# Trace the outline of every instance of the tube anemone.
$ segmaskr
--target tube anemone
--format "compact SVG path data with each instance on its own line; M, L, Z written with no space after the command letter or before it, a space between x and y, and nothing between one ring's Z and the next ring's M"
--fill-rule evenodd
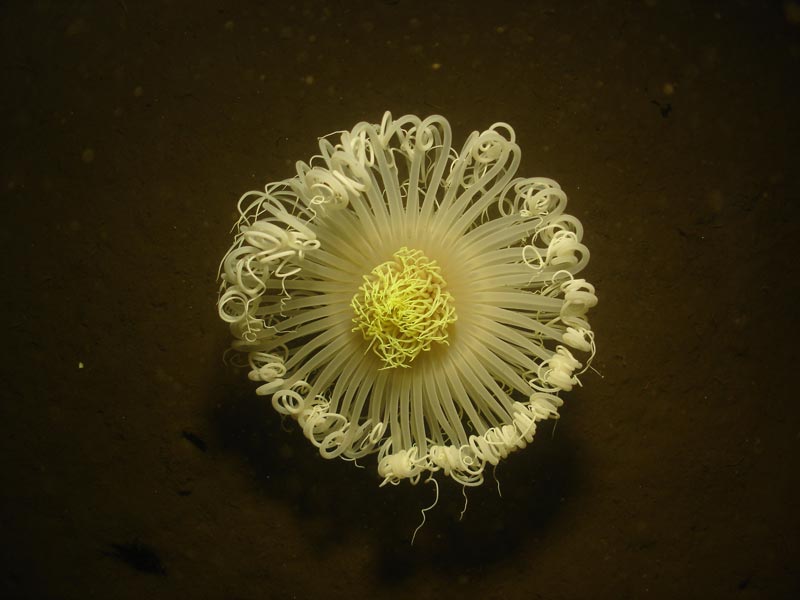
M441 116L393 118L387 111L380 124L359 123L351 130L320 138L320 154L296 165L295 176L241 196L235 238L220 266L219 314L233 332L233 349L278 413L294 418L323 457L354 460L376 452L381 485L407 479L416 484L425 473L441 472L464 485L481 485L485 468L532 442L538 421L558 417L561 391L570 391L595 354L594 338L586 314L598 302L593 285L575 277L590 260L580 221L564 212L568 198L555 180L515 177L521 154L512 127L502 122L470 135L460 151L452 148L450 124Z

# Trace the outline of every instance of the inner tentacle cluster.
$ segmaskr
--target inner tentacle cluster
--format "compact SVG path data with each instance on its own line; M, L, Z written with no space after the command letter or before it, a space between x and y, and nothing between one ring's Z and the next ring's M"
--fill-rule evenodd
M422 251L403 247L392 255L392 259L377 266L367 276L350 303L355 314L353 331L360 331L374 352L383 361L384 368L409 367L411 362L422 352L430 350L432 342L448 344L448 326L457 320L452 296L447 290L447 285L436 262L426 257Z

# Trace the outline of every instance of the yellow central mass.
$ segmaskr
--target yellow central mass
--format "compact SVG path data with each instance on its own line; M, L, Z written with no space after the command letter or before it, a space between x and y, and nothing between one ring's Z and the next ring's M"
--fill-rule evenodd
M429 350L433 342L448 344L447 327L456 320L453 297L447 290L447 285L436 262L426 257L421 251L402 247L392 255L392 259L377 266L367 276L350 303L355 313L353 331L360 331L371 347L384 363L384 368L407 367L420 352Z

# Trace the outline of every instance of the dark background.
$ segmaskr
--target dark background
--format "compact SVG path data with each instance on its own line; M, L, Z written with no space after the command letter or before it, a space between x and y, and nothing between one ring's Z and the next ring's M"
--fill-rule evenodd
M55 2L34 0L2 3L2 149L1 192L5 350L0 375L1 597L106 598L785 598L800 597L800 428L797 393L798 205L800 6L799 2L553 2L166 2ZM293 174L293 163L315 153L317 136L380 117L387 108L395 115L443 113L451 122L457 147L471 131L502 120L514 125L524 154L519 174L557 179L570 195L570 212L582 219L593 258L585 276L598 287L600 304L591 315L598 341L597 370L569 395L557 428L545 424L532 446L508 459L498 469L502 498L493 480L469 494L468 510L460 523L461 488L444 480L438 504L411 548L409 538L434 494L431 485L379 488L373 458L362 471L343 461L323 461L295 427L282 422L248 380L220 360L230 336L216 314L216 268L228 245L239 194Z

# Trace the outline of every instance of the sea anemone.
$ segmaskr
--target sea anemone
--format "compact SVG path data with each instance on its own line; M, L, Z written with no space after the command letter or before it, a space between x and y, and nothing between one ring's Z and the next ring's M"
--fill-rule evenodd
M459 153L451 146L451 126L442 116L393 118L387 111L380 124L358 123L353 129L320 138L320 154L296 165L296 175L241 196L234 242L220 265L219 313L234 334L233 353L279 414L294 418L323 457L355 460L375 452L382 485L407 479L416 484L423 475L440 471L463 485L480 485L485 469L532 441L538 421L558 417L559 392L571 390L595 353L594 337L585 313L598 302L593 285L575 277L590 260L580 221L564 212L568 196L552 179L515 177L521 155L512 127L502 122L470 135Z

